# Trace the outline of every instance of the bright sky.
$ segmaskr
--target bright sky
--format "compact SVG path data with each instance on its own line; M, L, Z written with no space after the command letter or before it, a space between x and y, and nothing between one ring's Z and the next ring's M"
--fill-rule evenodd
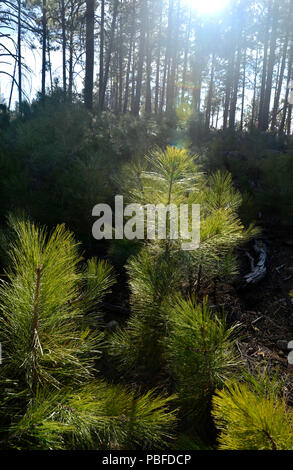
M219 11L229 4L231 0L183 0L183 2L196 10L200 13L205 14L212 14Z
M30 101L41 88L41 53L39 45L36 41L35 43L36 47L33 51L23 43L22 53L24 58L24 62L30 67L30 71L23 70L23 87L25 95ZM212 15L218 12L227 6L231 0L182 0L185 5L202 15ZM60 51L58 52L51 52L52 73L53 77L60 77L62 68L61 55ZM0 74L0 97L4 95L8 103L12 81L10 77ZM10 64L1 64L1 69L13 74L14 68L14 63ZM12 108L14 107L14 103L18 101L17 88L15 85L12 100ZM83 88L81 76L77 76L76 81L79 91ZM50 87L50 77L48 71L46 85ZM11 46L10 42L7 42L6 46Z

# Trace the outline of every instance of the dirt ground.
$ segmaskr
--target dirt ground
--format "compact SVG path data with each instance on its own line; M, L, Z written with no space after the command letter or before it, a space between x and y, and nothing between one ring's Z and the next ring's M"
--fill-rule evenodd
M287 390L288 400L293 405L293 365L289 365L288 358L289 350L285 349L289 341L293 341L293 299L290 295L290 291L293 291L293 235L288 232L274 232L270 231L263 231L262 238L267 247L268 258L266 263L267 273L263 280L255 285L245 287L241 279L243 275L249 271L249 264L244 250L240 253L241 265L241 275L237 283L231 288L224 287L218 294L228 314L228 322L235 323L235 320L241 324L239 331L240 338L237 344L241 356L251 366L256 364L265 365L273 370L277 368L284 377Z

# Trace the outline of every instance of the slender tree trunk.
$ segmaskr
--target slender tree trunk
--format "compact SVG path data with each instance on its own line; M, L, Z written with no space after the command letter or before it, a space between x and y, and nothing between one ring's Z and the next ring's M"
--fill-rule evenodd
M191 27L192 9L190 9L188 26L187 31L185 44L184 53L184 59L183 70L182 81L181 102L184 102L185 96L186 83L187 73L188 56L189 52L189 45L190 41Z
M209 129L210 125L212 101L214 86L215 63L215 62L215 52L212 57L211 70L211 75L209 88L207 100L206 113L206 125L205 123L206 129Z
M68 88L68 97L70 102L72 102L73 86L73 32L72 28L70 32L69 45L69 69Z
M251 126L254 126L255 122L256 112L256 102L257 84L258 71L259 61L259 49L257 49L255 64L254 84L253 89L252 111L251 120Z
M284 78L284 74L286 65L286 61L288 48L289 38L289 32L287 32L284 44L282 55L282 60L280 70L279 78L276 92L274 102L273 114L272 115L271 130L274 131L276 127L278 112L279 114L279 108L280 98L282 90Z
M104 78L101 94L100 99L100 109L103 110L104 108L105 100L105 96L107 88L108 81L110 68L111 59L114 43L115 31L118 12L119 0L114 0L114 9L112 19L110 37L109 46L107 54L107 57L105 65Z
M124 83L123 74L123 36L122 32L123 28L121 23L122 19L120 22L120 44L118 50L118 62L119 78L119 82L118 105L118 112L120 113L122 112L123 92L123 81Z
M101 16L100 37L100 54L99 75L99 105L101 108L102 97L104 78L104 38L105 30L104 32L105 24L105 0L101 0Z
M178 69L177 59L178 53L178 42L177 38L179 37L180 27L180 20L181 4L180 0L177 0L177 10L176 15L174 19L174 31L171 43L172 45L172 53L170 75L169 86L169 90L167 104L167 110L170 112L173 112L176 93L176 76Z
M271 38L270 47L270 52L268 64L268 69L266 86L265 93L263 109L263 117L261 130L266 131L269 126L269 118L272 89L273 74L275 62L275 56L277 37L278 17L279 19L278 12L278 5L275 0L273 11L273 22Z
M47 49L48 61L48 65L50 81L51 93L53 90L53 83L52 66L51 59L50 42L50 36L48 32L47 33Z
M224 107L223 124L223 130L227 129L229 113L230 106L231 100L231 91L233 79L233 75L235 59L235 51L233 48L230 59L229 60L226 79L225 101Z
M14 86L16 73L16 70L18 62L18 55L15 61L13 74L12 78L12 82L10 90L9 100L8 105L8 109L12 108L11 107L11 105L12 99Z
M193 68L194 85L193 92L193 106L195 113L200 113L201 103L202 78L202 55L201 57L202 51L200 50L197 55L197 60L194 61Z
M133 0L132 19L131 33L129 50L128 57L127 67L126 78L125 92L124 101L123 112L126 113L128 108L129 94L130 78L130 74L132 59L132 54L134 46L135 28L136 3L136 0Z
M173 10L174 0L169 0L168 21L167 41L166 48L165 56L164 69L162 81L162 90L160 108L160 113L164 112L163 111L165 100L166 83L168 82L170 70L170 49L172 34L172 26ZM168 84L167 86L167 91L168 89Z
M47 63L46 59L47 45L47 0L42 0L42 84L41 91L43 99L45 97L46 89L46 71Z
M134 115L135 94L136 76L136 43L135 39L133 43L132 64L132 68L131 91L131 111Z
M291 40L290 52L288 64L288 69L287 84L285 97L284 102L284 107L281 121L279 131L280 135L284 133L287 114L287 110L289 109L289 104L290 84L291 80L293 76L293 41Z
M244 115L245 99L246 81L246 68L247 56L247 52L245 49L244 54L243 73L242 93L241 104L241 113L240 126L240 130L243 131L244 123Z
M177 17L177 22L174 14L171 15L170 22L171 20L170 27L170 46L168 70L167 86L166 105L166 112L173 112L174 103L176 67L177 43L178 42L174 39L178 37L179 23L179 16L180 2L178 2ZM174 5L172 2L172 12L173 14L174 9Z
M240 76L241 56L242 56L241 46L240 44L237 53L237 58L234 73L234 79L232 96L231 101L229 120L229 128L233 130L234 128L235 130L236 116L237 107L238 95L239 82ZM240 41L241 43L241 38Z
M65 13L66 15L65 8L65 0L61 0L61 18L62 38L62 68L63 86L63 90L66 95L67 90L67 86L66 67L66 49L67 45L66 30L66 18Z
M268 61L269 36L269 34L271 19L273 0L270 0L268 10L267 21L265 30L264 47L264 55L263 64L262 79L260 95L259 110L258 123L258 127L261 131L263 129L264 107L265 94L266 88L267 75Z
M291 133L292 117L292 104L289 104L288 114L287 127L287 135L289 135L290 137Z
M163 9L163 5L162 0L160 0L160 8L159 12L160 20L159 24L158 41L158 52L156 66L156 75L155 96L155 105L154 103L155 109L155 114L157 114L159 110L159 106L160 86L160 76L161 56L161 51L162 31L162 23Z
M93 85L94 63L94 34L95 12L95 0L86 0L86 61L85 82L85 86L84 95L85 105L88 109L92 109L93 105Z
M141 5L141 17L140 38L139 53L138 62L138 66L136 86L136 91L134 103L134 115L139 115L140 108L141 94L142 88L143 68L145 56L146 28L146 22L148 11L148 4L147 0L144 0Z
M17 53L18 61L18 93L19 99L18 97L19 105L19 113L22 114L22 58L21 53L22 55L21 46L22 46L21 39L21 0L18 0L18 43L17 41L18 49L17 47L18 55Z
M152 110L151 83L151 77L152 69L151 65L152 57L151 53L150 36L150 18L149 20L150 15L148 13L147 18L147 25L146 46L146 91L145 110L146 114L151 114Z

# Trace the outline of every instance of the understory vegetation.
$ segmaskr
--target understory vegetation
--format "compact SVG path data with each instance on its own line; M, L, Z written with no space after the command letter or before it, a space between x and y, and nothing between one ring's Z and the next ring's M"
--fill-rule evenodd
M277 224L286 231L292 220L293 145L289 138L281 139L252 130L244 134L210 131L199 140L194 138L194 116L185 122L165 116L119 116L109 113L89 113L78 102L64 105L58 93L47 98L46 106L37 101L20 116L1 121L0 137L1 201L0 209L1 239L0 334L3 355L0 370L0 449L177 449L182 450L223 449L280 450L293 448L293 415L286 393L287 376L270 366L254 367L243 357L239 343L245 332L232 310L221 302L221 288L239 279L241 269L239 255L247 244L260 236L263 226ZM113 206L115 194L122 194L126 203L151 204L201 204L201 245L192 251L180 250L182 240L114 241L95 241L91 235L93 205L103 202Z

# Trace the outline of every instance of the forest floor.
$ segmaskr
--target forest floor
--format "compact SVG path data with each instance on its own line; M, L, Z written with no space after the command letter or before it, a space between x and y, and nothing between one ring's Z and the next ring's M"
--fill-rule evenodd
M262 240L266 243L268 251L267 268L266 276L258 283L251 286L230 288L219 297L224 299L225 308L228 312L228 320L235 323L235 321L241 323L240 332L240 339L237 344L242 357L250 365L257 363L265 365L273 370L278 369L280 373L287 375L286 383L289 401L293 403L293 365L289 365L288 358L289 351L282 347L281 343L287 344L293 340L293 298L289 296L293 286L293 236L288 232L277 231L271 228L263 231ZM242 269L245 274L246 257L243 251L242 262Z
M279 370L280 374L286 376L286 384L289 402L293 404L293 365L289 365L288 358L289 351L280 347L280 341L286 345L293 340L293 298L289 296L293 288L293 232L278 230L271 225L262 230L261 238L267 246L267 261L266 265L267 271L265 277L255 285L244 285L242 277L250 271L248 258L246 254L252 248L251 244L243 249L239 250L240 268L240 275L234 284L218 283L216 299L212 294L210 298L216 311L224 310L227 314L227 320L228 324L240 323L240 327L236 334L240 336L237 345L240 355L250 367L257 364L268 367L272 370ZM127 285L127 279L125 273L120 273L118 282L112 294L108 298L109 304L105 304L106 310L104 321L110 325L113 321L117 322L120 326L124 326L129 316L129 293Z

